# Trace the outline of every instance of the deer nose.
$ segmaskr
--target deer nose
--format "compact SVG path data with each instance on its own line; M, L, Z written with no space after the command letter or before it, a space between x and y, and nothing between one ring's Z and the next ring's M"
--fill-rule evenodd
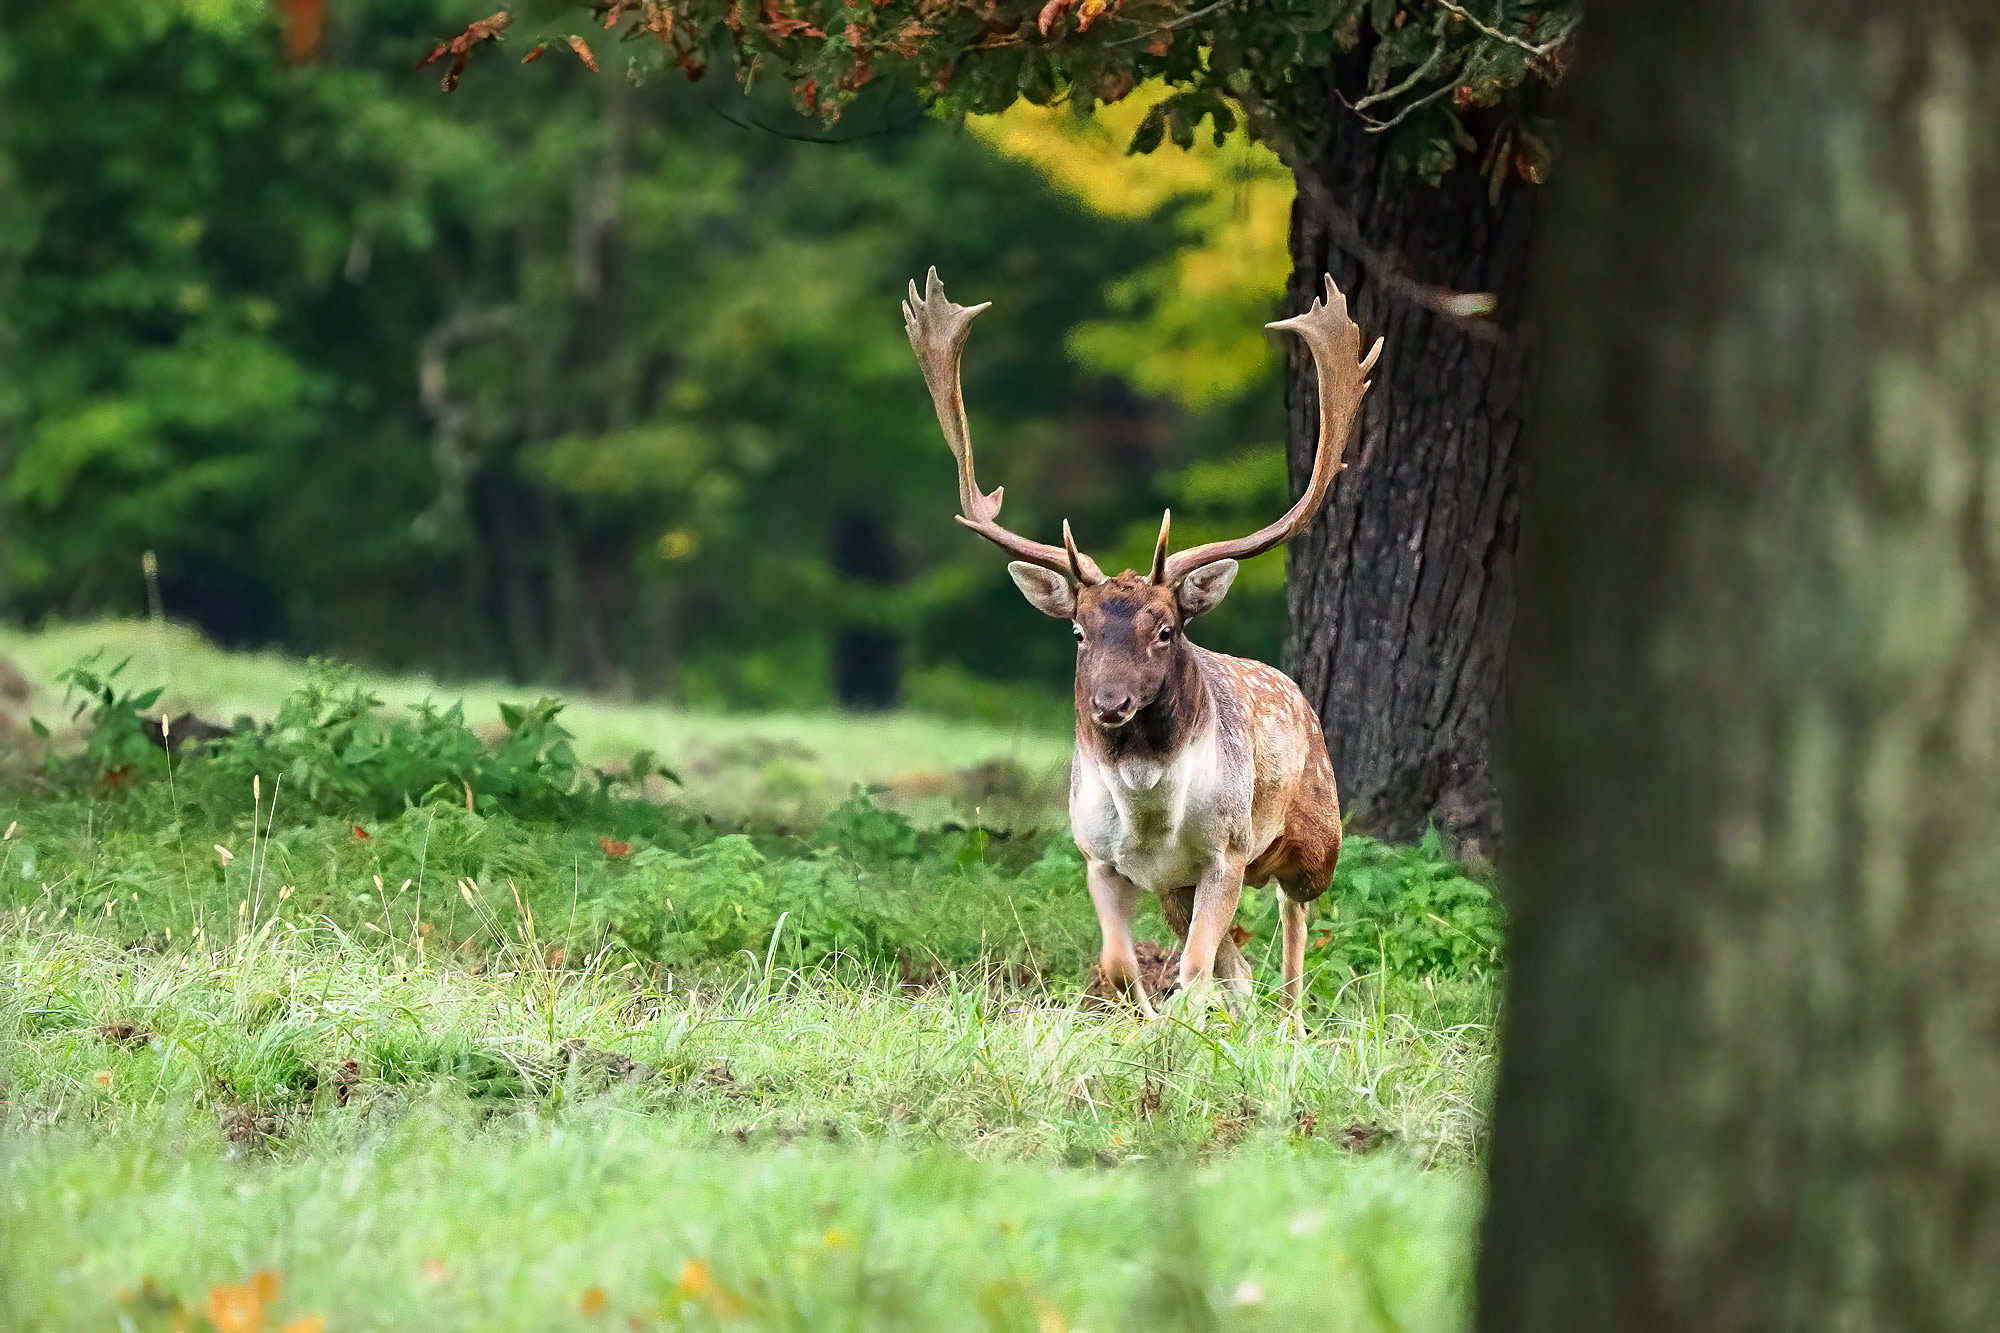
M1092 698L1093 719L1101 725L1116 727L1128 721L1136 710L1130 694L1094 694Z

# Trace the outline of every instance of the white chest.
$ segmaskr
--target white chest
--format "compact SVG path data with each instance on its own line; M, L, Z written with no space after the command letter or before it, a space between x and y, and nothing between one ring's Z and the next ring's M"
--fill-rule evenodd
M1114 763L1079 753L1071 809L1072 830L1079 846L1090 856L1108 863L1139 887L1154 893L1195 884L1215 856L1221 824L1227 819L1228 787L1218 761L1218 749L1213 732L1187 746L1169 762L1130 760Z

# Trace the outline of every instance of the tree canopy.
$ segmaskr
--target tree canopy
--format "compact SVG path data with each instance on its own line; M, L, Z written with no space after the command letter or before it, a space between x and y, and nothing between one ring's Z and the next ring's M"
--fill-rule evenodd
M1239 252L1273 258L1288 192L1241 142L1202 157L1115 211L1024 158L1082 162L1099 190L1120 176L1089 123L1003 120L955 134L887 80L862 92L834 137L790 111L781 90L593 77L577 62L467 83L452 99L411 71L411 35L453 13L456 0L373 0L328 11L312 61L291 65L263 4L146 0L115 26L59 5L21 16L0 54L0 90L11 107L68 105L65 116L12 115L0 158L10 188L1 218L0 612L27 620L143 610L142 552L156 550L165 610L233 643L273 643L399 665L661 689L711 701L813 703L825 697L835 637L854 625L899 636L922 689L953 691L964 676L1057 682L1069 659L1062 637L1021 635L1025 612L983 551L950 524L951 471L895 314L901 283L936 262L962 291L1000 297L966 370L973 415L1027 522L1070 516L1108 553L1137 560L1165 502L1194 534L1236 526L1282 503L1285 482L1270 344L1258 327L1274 288L1240 286ZM1239 648L1274 653L1281 623L1280 561L1250 571L1216 633ZM1254 235L1224 230L1234 204L1203 204L1206 172L1258 183ZM1218 347L1227 369L1184 398L1185 369ZM1176 281L1184 265L1222 272L1207 288ZM887 564L855 569L854 546Z
M1572 55L1580 0L1508 0L1462 5L1446 0L814 0L529 0L481 19L430 52L453 88L473 56L517 27L531 61L553 46L599 69L593 35L579 29L586 14L631 71L675 68L698 80L717 62L733 68L750 84L770 74L786 80L799 111L831 121L854 105L876 78L890 73L955 113L997 112L1018 101L1067 104L1081 115L1124 98L1146 81L1163 80L1175 89L1137 125L1130 146L1145 152L1168 140L1186 148L1205 127L1219 141L1247 110L1249 129L1296 162L1310 153L1324 123L1324 72L1345 53L1368 49L1367 92L1346 105L1373 130L1391 135L1406 168L1433 180L1471 151L1497 185L1510 172L1539 181L1549 167L1548 127L1536 113L1541 93L1558 82ZM1503 111L1482 142L1468 127L1469 118L1495 107Z

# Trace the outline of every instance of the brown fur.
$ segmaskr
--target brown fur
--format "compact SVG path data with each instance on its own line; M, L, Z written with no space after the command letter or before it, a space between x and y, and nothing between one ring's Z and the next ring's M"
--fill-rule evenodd
M1318 720L1292 681L1268 665L1215 653L1188 643L1176 590L1127 572L1105 582L1076 588L1074 622L1082 630L1075 687L1079 760L1113 768L1133 760L1168 767L1186 748L1214 732L1221 792L1233 794L1215 820L1217 850L1241 870L1241 880L1215 888L1205 905L1194 884L1158 890L1169 924L1186 943L1179 974L1182 985L1212 975L1246 991L1251 969L1227 934L1242 885L1276 884L1281 892L1283 990L1295 1014L1301 988L1308 904L1328 888L1338 856L1342 830L1334 776ZM1098 865L1092 887L1107 937L1099 972L1113 984L1126 983L1149 1011L1142 974L1130 964L1129 922L1136 887L1113 867Z
M1246 881L1280 884L1284 987L1297 1030L1307 906L1329 883L1340 844L1337 796L1319 725L1295 685L1271 667L1207 652L1186 643L1183 623L1220 602L1243 560L1297 536L1319 510L1337 471L1383 341L1361 354L1361 334L1333 280L1305 312L1269 326L1294 332L1311 352L1318 380L1319 434L1308 484L1283 517L1249 534L1170 553L1171 514L1164 514L1148 577L1128 571L1110 579L1077 546L1066 522L1062 548L1028 540L999 523L1002 490L985 491L977 481L958 374L969 325L983 308L952 303L933 268L921 293L912 281L902 308L906 327L958 471L960 522L1010 554L1009 572L1030 602L1047 615L1072 622L1080 636L1076 686L1078 751L1072 767L1071 818L1104 934L1101 964L1109 982L1134 989L1143 1012L1153 1013L1139 971L1130 927L1138 895L1149 888L1184 909L1186 940L1177 977L1183 989L1220 969L1235 990L1248 991L1248 968L1226 936Z

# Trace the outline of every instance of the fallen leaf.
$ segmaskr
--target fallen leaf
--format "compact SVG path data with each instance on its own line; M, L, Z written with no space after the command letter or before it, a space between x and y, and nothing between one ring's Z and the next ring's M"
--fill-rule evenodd
M605 854L612 858L621 858L630 854L631 850L631 843L624 841L615 841L607 835L600 835L599 842Z
M208 1307L209 1320L220 1333L260 1333L265 1324L265 1307L277 1298L283 1283L276 1273L261 1269L242 1285L212 1287L209 1294Z
M712 1274L706 1262L698 1258L690 1258L684 1264L678 1279L677 1290L683 1299L699 1299L714 1289Z
M592 1286L584 1291L579 1303L579 1308L582 1314L593 1316L602 1314L607 1309L607 1297L602 1287Z
M370 840L371 836L362 826L357 824L352 826L352 832L356 839L364 841Z

